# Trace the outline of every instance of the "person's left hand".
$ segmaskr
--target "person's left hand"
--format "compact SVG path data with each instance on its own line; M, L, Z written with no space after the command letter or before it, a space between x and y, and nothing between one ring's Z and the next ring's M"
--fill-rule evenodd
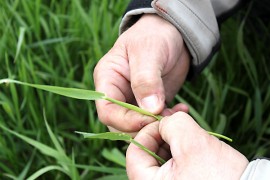
M182 36L175 26L161 17L155 14L144 14L137 22L122 34L119 37L111 49L98 63L94 71L94 81L96 90L104 93L109 97L121 101L136 105L154 114L168 114L178 111L188 111L188 107L182 104L178 104L172 108L168 108L165 104L172 101L174 97L184 82L188 73L191 59L187 48L184 43ZM156 120L155 119L127 109L119 106L107 101L101 100L97 100L96 105L99 118L102 123L108 126L111 131L117 131L135 134L144 126Z
M246 157L230 146L215 137L210 135L203 129L187 114L183 112L178 112L171 116L163 118L160 122L156 122L149 124L142 129L134 139L168 161L161 166L156 159L134 145L130 144L126 154L127 164L127 171L129 179L201 179L205 180L214 179L240 179L240 178L248 163Z

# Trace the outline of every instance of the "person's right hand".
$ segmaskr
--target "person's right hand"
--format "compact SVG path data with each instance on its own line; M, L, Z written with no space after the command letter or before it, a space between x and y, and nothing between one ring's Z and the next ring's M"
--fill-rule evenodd
M182 112L178 112L168 117L163 118L160 122L154 122L141 129L135 138L135 140L147 148L168 161L162 165L153 157L135 145L131 143L128 148L126 155L127 165L127 172L129 179L148 180L148 179L163 180L165 179L210 180L222 179L229 180L239 179L248 165L248 161L246 157L232 147L209 134L203 129L187 114Z
M171 109L167 109L165 103L171 101L179 90L185 79L189 68L190 57L179 31L171 24L157 15L148 14L143 16L132 26L119 37L110 51L100 60L95 69L94 74L94 80L97 91L103 92L109 97L136 105L155 114L160 114L169 115L179 110L187 112L189 108L181 103ZM155 121L152 117L146 116L124 108L107 101L101 100L97 100L96 105L99 118L105 125L111 127L110 130L115 130L129 133L136 132L149 123Z

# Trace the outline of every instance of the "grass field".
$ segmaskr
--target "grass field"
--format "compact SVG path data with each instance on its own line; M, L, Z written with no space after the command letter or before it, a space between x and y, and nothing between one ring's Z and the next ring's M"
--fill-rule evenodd
M42 179L126 179L124 166L125 162L124 155L126 147L125 143L96 140L87 141L73 131L81 131L98 133L107 131L106 127L99 122L93 102L71 99L30 88L10 84L0 86L0 179L34 179L38 177ZM117 37L120 20L128 2L116 0L67 1L15 0L0 1L0 79L10 78L33 83L90 89L94 89L92 73L96 62L110 49ZM204 127L215 132L224 134L234 139L230 144L251 159L257 156L270 156L270 116L268 112L270 108L270 53L269 49L270 31L270 26L264 23L253 15L253 5L250 10L251 17L246 18L248 11L240 12L222 26L222 37L223 45L208 67L195 79L186 83L173 102L185 101L189 103L191 108L190 114Z

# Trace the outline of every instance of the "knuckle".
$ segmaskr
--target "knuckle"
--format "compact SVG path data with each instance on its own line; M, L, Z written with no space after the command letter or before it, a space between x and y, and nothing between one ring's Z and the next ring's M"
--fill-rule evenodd
M141 119L139 117L138 119L134 117L137 117L137 113L136 115L135 112L130 111L126 111L128 112L124 114L123 119L124 122L128 122L127 123L125 123L129 125L125 126L125 130L130 132L135 131L137 131L141 129L140 124ZM124 127L124 124L123 125Z

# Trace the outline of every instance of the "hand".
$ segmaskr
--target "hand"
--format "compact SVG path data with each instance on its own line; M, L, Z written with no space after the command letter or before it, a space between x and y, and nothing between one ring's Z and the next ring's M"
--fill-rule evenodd
M164 165L160 166L157 160L131 143L128 148L126 156L127 160L127 172L130 179L208 179L240 179L240 178L248 163L248 160L240 153L225 143L215 137L210 135L197 124L190 116L183 112L179 112L169 117L165 117L159 122L152 123L143 128L134 139L168 161Z
M136 105L155 114L159 114L165 111L174 112L181 110L187 112L187 106L179 104L171 109L166 109L165 102L170 102L179 90L186 77L189 67L189 55L179 31L171 24L162 18L156 15L148 15L143 16L131 27L120 36L110 51L100 60L95 69L94 74L94 80L97 91L103 92L109 97ZM118 130L124 132L136 132L149 123L156 120L151 117L145 116L118 106L107 101L99 100L96 103L99 119L105 124Z

